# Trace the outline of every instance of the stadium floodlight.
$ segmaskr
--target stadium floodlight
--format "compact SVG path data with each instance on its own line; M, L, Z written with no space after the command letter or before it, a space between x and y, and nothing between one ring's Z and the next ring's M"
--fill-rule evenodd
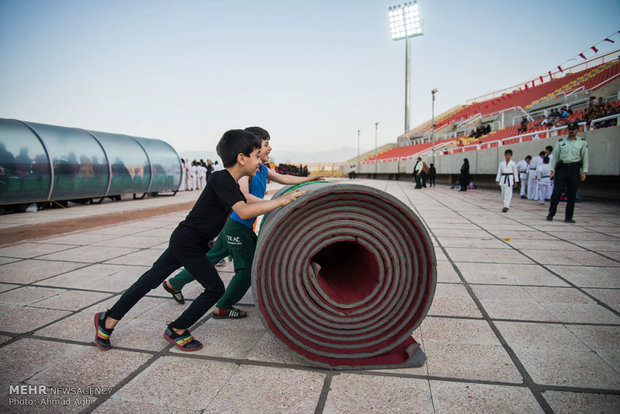
M422 21L419 6L417 0L407 2L402 5L393 6L389 8L389 17L392 39L396 41L405 39L406 46L405 95L405 133L410 129L410 38L423 35Z
M400 40L423 35L422 22L420 15L419 6L416 0L403 5L393 6L389 8L389 18L391 31L393 40Z

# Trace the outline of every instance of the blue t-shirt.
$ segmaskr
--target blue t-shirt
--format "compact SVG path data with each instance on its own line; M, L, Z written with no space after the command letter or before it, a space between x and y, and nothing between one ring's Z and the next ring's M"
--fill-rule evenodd
M268 169L265 165L261 164L258 171L255 176L251 178L251 181L249 187L249 193L259 198L263 199L266 192L267 177L268 173ZM256 220L256 217L249 219L244 220L239 217L236 212L233 211L230 218L243 224L252 229Z

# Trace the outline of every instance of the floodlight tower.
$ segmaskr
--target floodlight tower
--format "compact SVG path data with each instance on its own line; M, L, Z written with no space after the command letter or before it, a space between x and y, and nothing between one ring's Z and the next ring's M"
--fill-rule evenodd
M389 17L392 39L396 41L406 39L406 54L405 58L406 62L405 73L405 133L410 129L410 38L423 35L422 22L420 15L419 6L417 0L406 2L403 5L393 6L389 8Z
M431 133L432 147L432 155L433 165L435 162L435 138L434 134L435 130L434 113L435 99L435 94L439 91L437 90L439 89L435 88L431 90L432 98L432 129Z

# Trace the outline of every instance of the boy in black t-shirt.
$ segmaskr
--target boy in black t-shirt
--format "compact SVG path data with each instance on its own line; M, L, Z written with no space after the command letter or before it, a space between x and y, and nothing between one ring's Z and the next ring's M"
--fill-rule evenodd
M102 350L111 349L110 336L117 323L149 290L157 288L172 272L181 267L185 267L205 289L176 321L169 324L164 333L164 338L184 351L196 351L202 348L202 344L191 336L188 328L200 319L217 301L225 291L223 283L214 267L204 254L208 251L208 242L217 236L223 226L232 208L243 220L261 215L282 206L286 205L308 191L289 192L274 200L266 200L248 204L237 183L242 176L255 176L260 164L259 152L262 142L253 134L243 130L230 130L223 135L217 146L217 151L223 162L224 169L213 173L208 181L207 185L184 221L179 224L170 237L169 246L149 270L140 277L119 299L109 310L95 314L94 323L96 332L95 343Z

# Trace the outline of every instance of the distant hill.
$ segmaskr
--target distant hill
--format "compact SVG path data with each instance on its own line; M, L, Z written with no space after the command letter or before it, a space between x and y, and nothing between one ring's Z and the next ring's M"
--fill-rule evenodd
M275 150L271 152L271 161L277 163L289 163L293 164L308 163L326 163L345 162L349 159L353 158L357 156L357 148L349 147L341 147L341 148L316 152L279 151ZM221 161L214 151L187 151L178 153L181 158L192 160L198 160L202 158L204 160L210 159L213 161L217 160ZM360 154L365 153L369 149L364 149L360 148Z

